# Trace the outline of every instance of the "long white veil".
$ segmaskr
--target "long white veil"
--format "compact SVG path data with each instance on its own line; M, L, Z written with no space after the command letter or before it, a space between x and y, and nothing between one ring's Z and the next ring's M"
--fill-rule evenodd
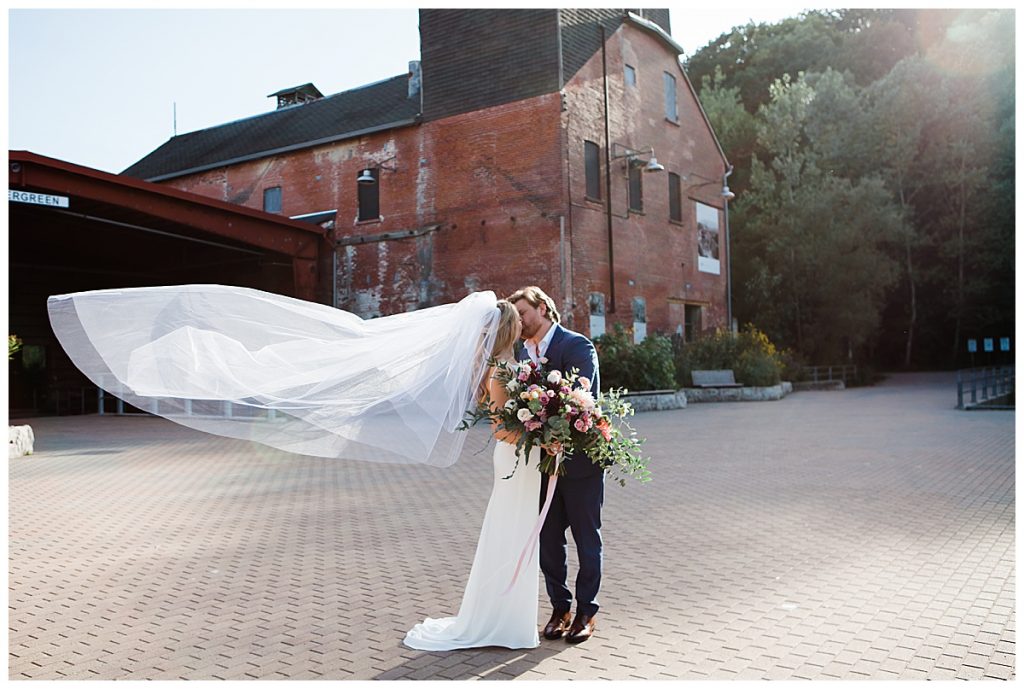
M101 388L139 408L204 432L250 440L298 454L379 462L449 465L458 459L466 434L456 429L472 403L494 341L498 314L494 292L474 292L459 302L365 321L353 314L327 306L251 289L219 285L183 285L83 292L49 297L48 307L53 330L76 366Z

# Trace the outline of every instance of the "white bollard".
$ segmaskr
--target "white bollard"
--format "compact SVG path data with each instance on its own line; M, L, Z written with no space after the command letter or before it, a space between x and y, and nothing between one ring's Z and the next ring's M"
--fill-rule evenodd
M9 459L20 457L33 454L34 434L30 425L23 425L21 426L9 426Z

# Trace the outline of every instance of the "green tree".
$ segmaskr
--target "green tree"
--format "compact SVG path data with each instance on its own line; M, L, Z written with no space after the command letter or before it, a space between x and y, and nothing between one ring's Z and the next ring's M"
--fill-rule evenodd
M934 128L945 95L940 76L934 68L918 55L899 62L888 74L868 87L868 119L875 134L870 140L871 156L902 212L900 226L894 238L901 267L901 281L906 290L895 292L898 303L903 306L905 321L899 325L904 332L903 367L909 367L912 362L919 318L919 285L921 278L917 264L917 253L927 244L927 237L914 220L914 204L931 179L924 158L929 133Z
M773 158L766 164L754 157L750 192L736 202L735 257L745 268L735 273L743 283L737 311L740 318L757 322L773 340L790 343L809 358L821 360L845 357L869 345L877 337L886 294L895 277L895 267L883 248L899 226L901 215L881 179L867 175L856 181L840 175L833 165L840 159L841 142L851 143L847 134L821 125L821 120L840 116L833 110L840 107L851 120L863 119L856 90L839 75L827 72L822 75L801 75L795 80L785 77L771 85L772 100L758 112L758 142Z

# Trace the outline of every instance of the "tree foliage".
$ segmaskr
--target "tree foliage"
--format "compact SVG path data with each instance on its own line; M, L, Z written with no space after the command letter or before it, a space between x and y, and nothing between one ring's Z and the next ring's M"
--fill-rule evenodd
M814 364L839 357L888 366L921 367L964 365L966 338L1010 336L1014 319L1014 27L1011 10L888 10L810 11L774 24L748 24L727 32L692 56L686 66L736 173L730 180L739 197L729 206L733 247L734 310L739 320L753 322L781 345L793 347Z

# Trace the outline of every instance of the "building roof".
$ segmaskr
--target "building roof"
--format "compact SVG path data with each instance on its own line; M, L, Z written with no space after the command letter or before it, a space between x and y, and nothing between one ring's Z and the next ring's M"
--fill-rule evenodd
M167 234L191 234L211 235L226 240L291 256L315 256L318 242L324 235L323 229L311 224L170 187L112 174L22 150L9 150L9 188L70 196L73 202L67 210L57 209L67 215L84 214L83 219L101 219L159 230Z
M274 111L174 137L146 156L123 171L123 175L153 181L158 181L292 150L359 136L371 132L414 123L420 109L419 92L409 93L409 76L405 74L303 104L285 107Z

